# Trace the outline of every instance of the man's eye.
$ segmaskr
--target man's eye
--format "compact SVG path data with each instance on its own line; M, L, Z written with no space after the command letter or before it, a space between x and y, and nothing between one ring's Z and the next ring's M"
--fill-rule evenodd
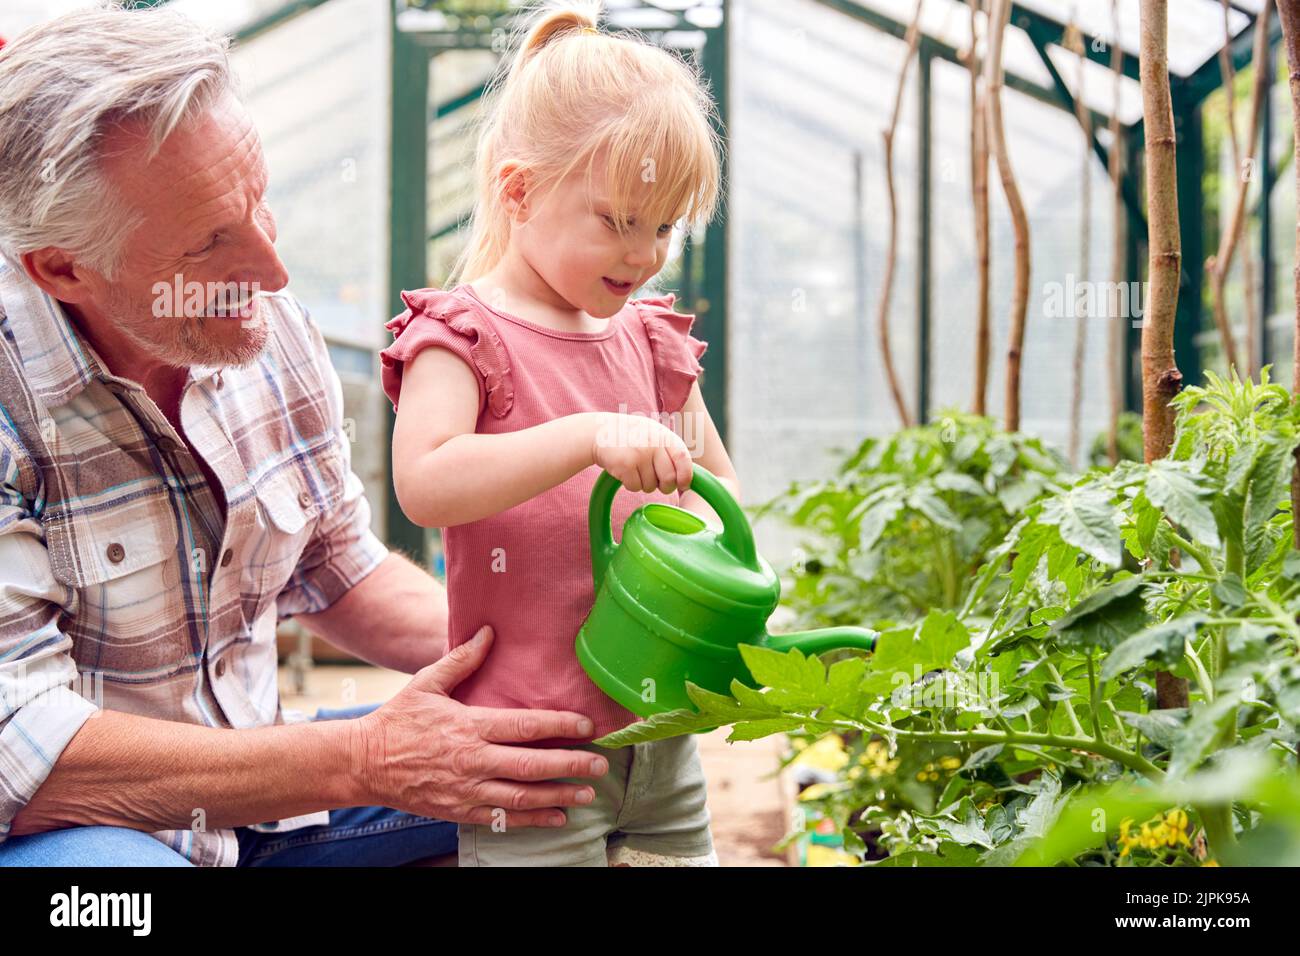
M219 236L214 234L208 244L200 249L193 251L187 253L187 256L195 256L203 254L212 250L217 243Z

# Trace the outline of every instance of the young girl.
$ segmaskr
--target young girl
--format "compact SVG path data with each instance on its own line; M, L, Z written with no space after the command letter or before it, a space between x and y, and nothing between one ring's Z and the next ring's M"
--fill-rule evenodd
M616 532L635 508L651 500L680 504L712 519L712 511L689 487L694 459L740 496L735 472L704 404L697 381L706 344L689 335L694 317L673 312L674 296L629 299L665 265L674 222L707 223L719 198L719 141L709 122L713 103L693 70L678 58L635 37L597 31L598 4L570 4L537 14L503 81L491 91L477 155L477 194L470 240L452 288L402 293L408 310L388 324L396 340L382 355L384 388L397 409L393 446L394 485L403 510L418 525L445 529L452 648L486 624L495 628L494 646L484 665L453 694L466 705L575 711L591 717L598 737L637 719L592 684L575 656L575 637L594 601L587 518L590 492L603 468L623 483L612 512ZM546 740L538 745L583 748L607 755L611 770L594 783L594 802L568 811L563 829L460 826L460 865L716 865L695 738L689 736L606 751L585 740Z

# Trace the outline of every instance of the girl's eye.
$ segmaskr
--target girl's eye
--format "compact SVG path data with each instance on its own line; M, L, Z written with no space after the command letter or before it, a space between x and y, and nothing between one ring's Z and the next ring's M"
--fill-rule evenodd
M669 223L668 224L664 224L659 227L659 234L662 236L670 235L673 228L673 224Z

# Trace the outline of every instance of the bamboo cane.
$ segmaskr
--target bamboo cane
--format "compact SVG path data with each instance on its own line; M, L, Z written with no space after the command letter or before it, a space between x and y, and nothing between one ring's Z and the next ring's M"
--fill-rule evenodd
M1144 460L1149 463L1165 456L1173 443L1175 413L1170 403L1180 389L1182 377L1175 362L1174 333L1181 259L1176 170L1176 145L1167 60L1167 0L1141 0L1140 74L1147 148L1146 179L1148 214L1148 268L1151 291L1142 328L1143 412ZM1164 671L1157 673L1157 697L1160 708L1187 707L1188 682Z
M1005 393L1005 426L1008 431L1018 431L1020 427L1020 378L1031 267L1028 220L1008 152L1001 105L1003 81L1002 54L1005 30L1010 14L1011 0L993 0L989 26L988 54L985 65L985 81L989 144L997 163L1001 185L1010 211L1015 239L1015 272L1007 354Z
M919 25L924 0L917 0L916 12L905 34L906 49L901 69L889 127L882 131L888 202L888 243L881 295L878 305L877 322L882 361L891 395L903 427L910 427L913 421L903 396L893 359L889 325L889 311L897 254L897 209L893 165L893 144L900 114L908 69L919 45Z

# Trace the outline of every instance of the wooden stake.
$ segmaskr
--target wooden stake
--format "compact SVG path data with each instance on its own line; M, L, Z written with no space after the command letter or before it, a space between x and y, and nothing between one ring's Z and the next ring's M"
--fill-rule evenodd
M913 421L903 396L893 359L889 326L889 311L897 254L897 209L893 165L893 144L901 109L908 69L919 44L919 24L924 0L917 0L916 12L905 34L906 49L901 69L889 128L882 130L889 214L889 238L881 296L878 306L877 322L882 360L888 384L902 427L910 427Z
M1175 362L1174 333L1181 259L1176 170L1176 142L1167 61L1167 0L1141 0L1140 75L1147 149L1146 177L1150 291L1142 330L1143 414L1144 460L1149 463L1165 456L1173 443L1175 413L1170 403L1180 389L1182 377ZM1188 682L1167 672L1157 673L1157 698L1160 709L1188 706Z
M1001 104L1003 81L1002 53L1005 28L1009 20L1011 0L992 0L993 5L989 22L989 47L985 67L985 81L989 144L997 163L1001 184L1011 215L1015 239L1015 270L1007 356L1005 394L1005 428L1009 431L1018 431L1020 427L1020 377L1030 279L1030 241L1028 220L1011 163L1007 146Z

